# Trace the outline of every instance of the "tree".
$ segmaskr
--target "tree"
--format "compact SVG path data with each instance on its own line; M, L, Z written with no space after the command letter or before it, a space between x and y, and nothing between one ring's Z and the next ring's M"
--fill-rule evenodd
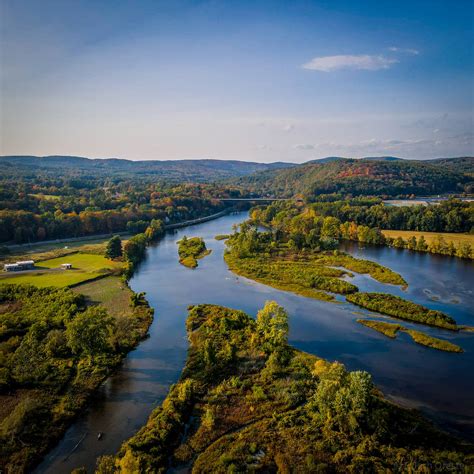
M447 253L447 245L445 240L443 236L439 234L434 237L429 246L429 251L432 253L438 253L443 254Z
M98 307L91 307L79 314L66 325L66 337L70 348L74 354L92 357L100 353L106 352L109 348L109 336L113 323L112 319L104 308Z
M394 240L393 245L396 248L405 248L405 243L404 239L400 236Z
M412 236L407 239L407 248L411 250L416 250L417 246L417 241L415 236Z
M467 242L461 242L458 246L456 253L457 256L461 258L471 258L472 250L471 245Z
M149 241L153 241L158 239L164 234L165 230L162 221L158 219L153 219L150 224L147 228L145 232L146 237Z
M324 219L321 231L321 237L323 237L335 239L339 239L340 235L340 222L338 218L332 217L326 217Z
M285 309L273 301L267 301L262 309L257 313L257 330L263 343L264 349L270 352L279 347L284 346L287 342L289 328L288 323L288 315Z
M418 240L416 248L417 251L427 251L428 247L428 246L425 239L423 235L421 235Z
M121 239L118 235L114 235L109 241L106 248L105 255L107 258L114 259L122 256L122 243Z
M131 238L125 243L123 253L125 260L133 264L137 264L142 258L145 252L147 241L147 237L143 234L138 234Z

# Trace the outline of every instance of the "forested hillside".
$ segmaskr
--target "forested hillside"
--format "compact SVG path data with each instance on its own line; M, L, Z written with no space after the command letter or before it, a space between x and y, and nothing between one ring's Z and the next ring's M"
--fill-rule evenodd
M474 167L474 158L460 158L448 160L436 160L429 162L401 160L347 159L335 159L321 163L313 162L289 169L266 171L238 179L233 182L253 191L283 197L300 193L310 199L319 194L338 193L356 195L400 196L441 194L451 192L470 192L473 188L472 174Z
M91 177L105 176L110 177L130 177L134 176L149 180L163 179L177 181L209 182L215 180L248 175L255 172L292 166L292 164L282 162L269 164L232 160L213 160L209 159L193 160L172 160L160 161L156 160L142 161L134 161L122 159L90 159L81 157L65 156L48 156L44 157L32 156L2 156L0 160L0 170L3 175L17 175L27 176L32 174L41 173L54 176L58 171L63 175Z

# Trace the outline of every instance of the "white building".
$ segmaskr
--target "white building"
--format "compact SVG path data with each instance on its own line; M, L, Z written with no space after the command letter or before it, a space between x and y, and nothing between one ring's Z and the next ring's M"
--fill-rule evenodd
M18 271L34 269L34 263L36 263L32 260L29 260L25 261L17 261L16 263L10 264L5 264L4 267L4 271L10 272L14 271Z

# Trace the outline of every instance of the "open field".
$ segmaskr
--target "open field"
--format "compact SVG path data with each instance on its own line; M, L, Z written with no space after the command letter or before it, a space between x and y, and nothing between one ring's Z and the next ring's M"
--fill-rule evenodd
M87 281L120 269L121 265L119 262L114 262L100 255L83 253L74 253L66 256L40 261L36 271L18 273L3 273L0 277L0 283L19 284L30 284L40 287L55 286L60 287L73 286L82 282ZM62 263L71 263L74 267L70 270L63 270L59 268Z
M403 230L383 230L382 232L385 237L389 237L394 238L401 237L406 240L414 235L417 239L423 235L427 243L429 244L433 241L436 236L442 235L447 243L452 242L456 245L467 242L474 246L474 234L453 233L435 232L401 231Z
M124 283L120 277L116 276L108 276L108 277L84 283L73 288L73 291L85 295L88 304L99 304L107 309L108 313L115 317L127 315L128 317L133 313L133 309L130 303L130 298L133 293L129 287Z

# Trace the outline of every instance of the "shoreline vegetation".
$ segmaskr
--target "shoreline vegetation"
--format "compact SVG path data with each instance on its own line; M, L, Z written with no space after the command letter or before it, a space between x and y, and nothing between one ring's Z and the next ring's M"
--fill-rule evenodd
M241 311L213 305L190 306L186 326L190 344L186 363L179 381L172 386L163 404L152 412L146 424L131 438L124 443L117 455L99 457L96 473L143 472L163 472L171 468L191 470L195 473L214 472L291 472L295 465L308 472L355 472L410 471L424 465L455 465L468 470L473 465L472 446L440 431L415 411L402 408L386 400L373 384L369 373L360 371L349 372L338 362L332 363L288 346L288 318L285 310L273 302L267 302L255 320Z
M394 239L394 241L399 237L403 238L406 243L410 242L412 237L418 240L422 237L428 246L433 244L439 243L441 237L444 240L445 244L449 246L452 242L455 247L457 247L462 244L468 244L474 247L474 233L435 232L406 230L393 230L383 229L382 233L388 238Z
M407 284L402 276L374 262L355 258L338 250L330 251L320 249L320 244L316 244L317 250L306 249L298 250L295 245L276 238L273 232L259 232L250 222L246 222L226 241L227 249L223 257L231 271L239 275L278 289L329 302L335 302L335 294L344 295L347 302L394 318L454 331L471 329L463 326L458 327L455 320L446 314L387 293L373 293L359 292L357 286L341 278L349 278L354 275L348 271L369 275L376 280L387 284L395 284L406 288ZM450 352L463 352L462 348L449 342L425 334L419 331L407 329L400 324L357 319L357 322L365 325L391 338L396 338L398 331L407 332L416 343L429 347Z
M417 343L431 348L448 352L463 353L463 349L459 346L448 341L431 336L416 330L406 328L399 324L385 322L366 319L356 319L357 322L378 332L390 338L396 338L399 331L407 333Z
M90 253L74 251L58 256L58 251L41 254L34 260L46 268L55 268L66 260L73 261L79 270L88 266L91 271L97 271L98 260L112 263L115 271L70 284L71 270L23 276L35 282L36 286L29 284L8 284L9 278L0 279L0 466L8 472L26 472L36 465L50 448L56 444L75 418L83 411L94 392L112 374L128 353L146 337L155 311L149 306L144 293L134 293L128 285L128 280L145 255L146 246L163 235L162 221L153 221L144 233L135 235L123 244L119 236L112 237L108 243L93 246Z
M358 287L343 278L354 276L350 271L362 274L368 274L377 281L401 286L404 288L408 285L401 275L377 263L368 260L358 259L337 250L331 251L317 250L299 250L287 243L275 240L271 232L259 232L249 224L245 223L241 226L241 231L234 234L226 241L227 248L224 258L230 270L237 274L281 290L290 291L297 293L303 296L329 301L335 301L334 294L348 295L358 292Z
M126 356L147 334L153 319L153 310L148 304L143 294L135 294L122 279L116 276L108 276L100 280L85 283L74 288L37 288L31 285L0 285L0 417L0 467L8 472L27 472L38 463L46 452L56 444L76 417L84 410L92 395L106 378L110 376Z
M192 269L196 268L198 265L198 260L203 258L211 253L211 250L208 250L205 243L203 239L199 237L188 238L185 236L178 242L178 250L179 260L180 264Z
M430 309L426 307L393 295L382 293L359 293L346 296L346 300L360 307L396 318L409 321L445 329L457 331L459 329L454 319L442 312Z
M381 198L369 197L345 198L339 194L320 195L312 202L297 204L290 202L278 202L265 206L251 208L250 215L252 221L280 234L300 248L324 247L328 239L337 242L343 240L359 242L361 244L384 245L396 248L468 259L473 259L474 234L472 225L474 204L452 199L433 206L396 207L385 205Z

